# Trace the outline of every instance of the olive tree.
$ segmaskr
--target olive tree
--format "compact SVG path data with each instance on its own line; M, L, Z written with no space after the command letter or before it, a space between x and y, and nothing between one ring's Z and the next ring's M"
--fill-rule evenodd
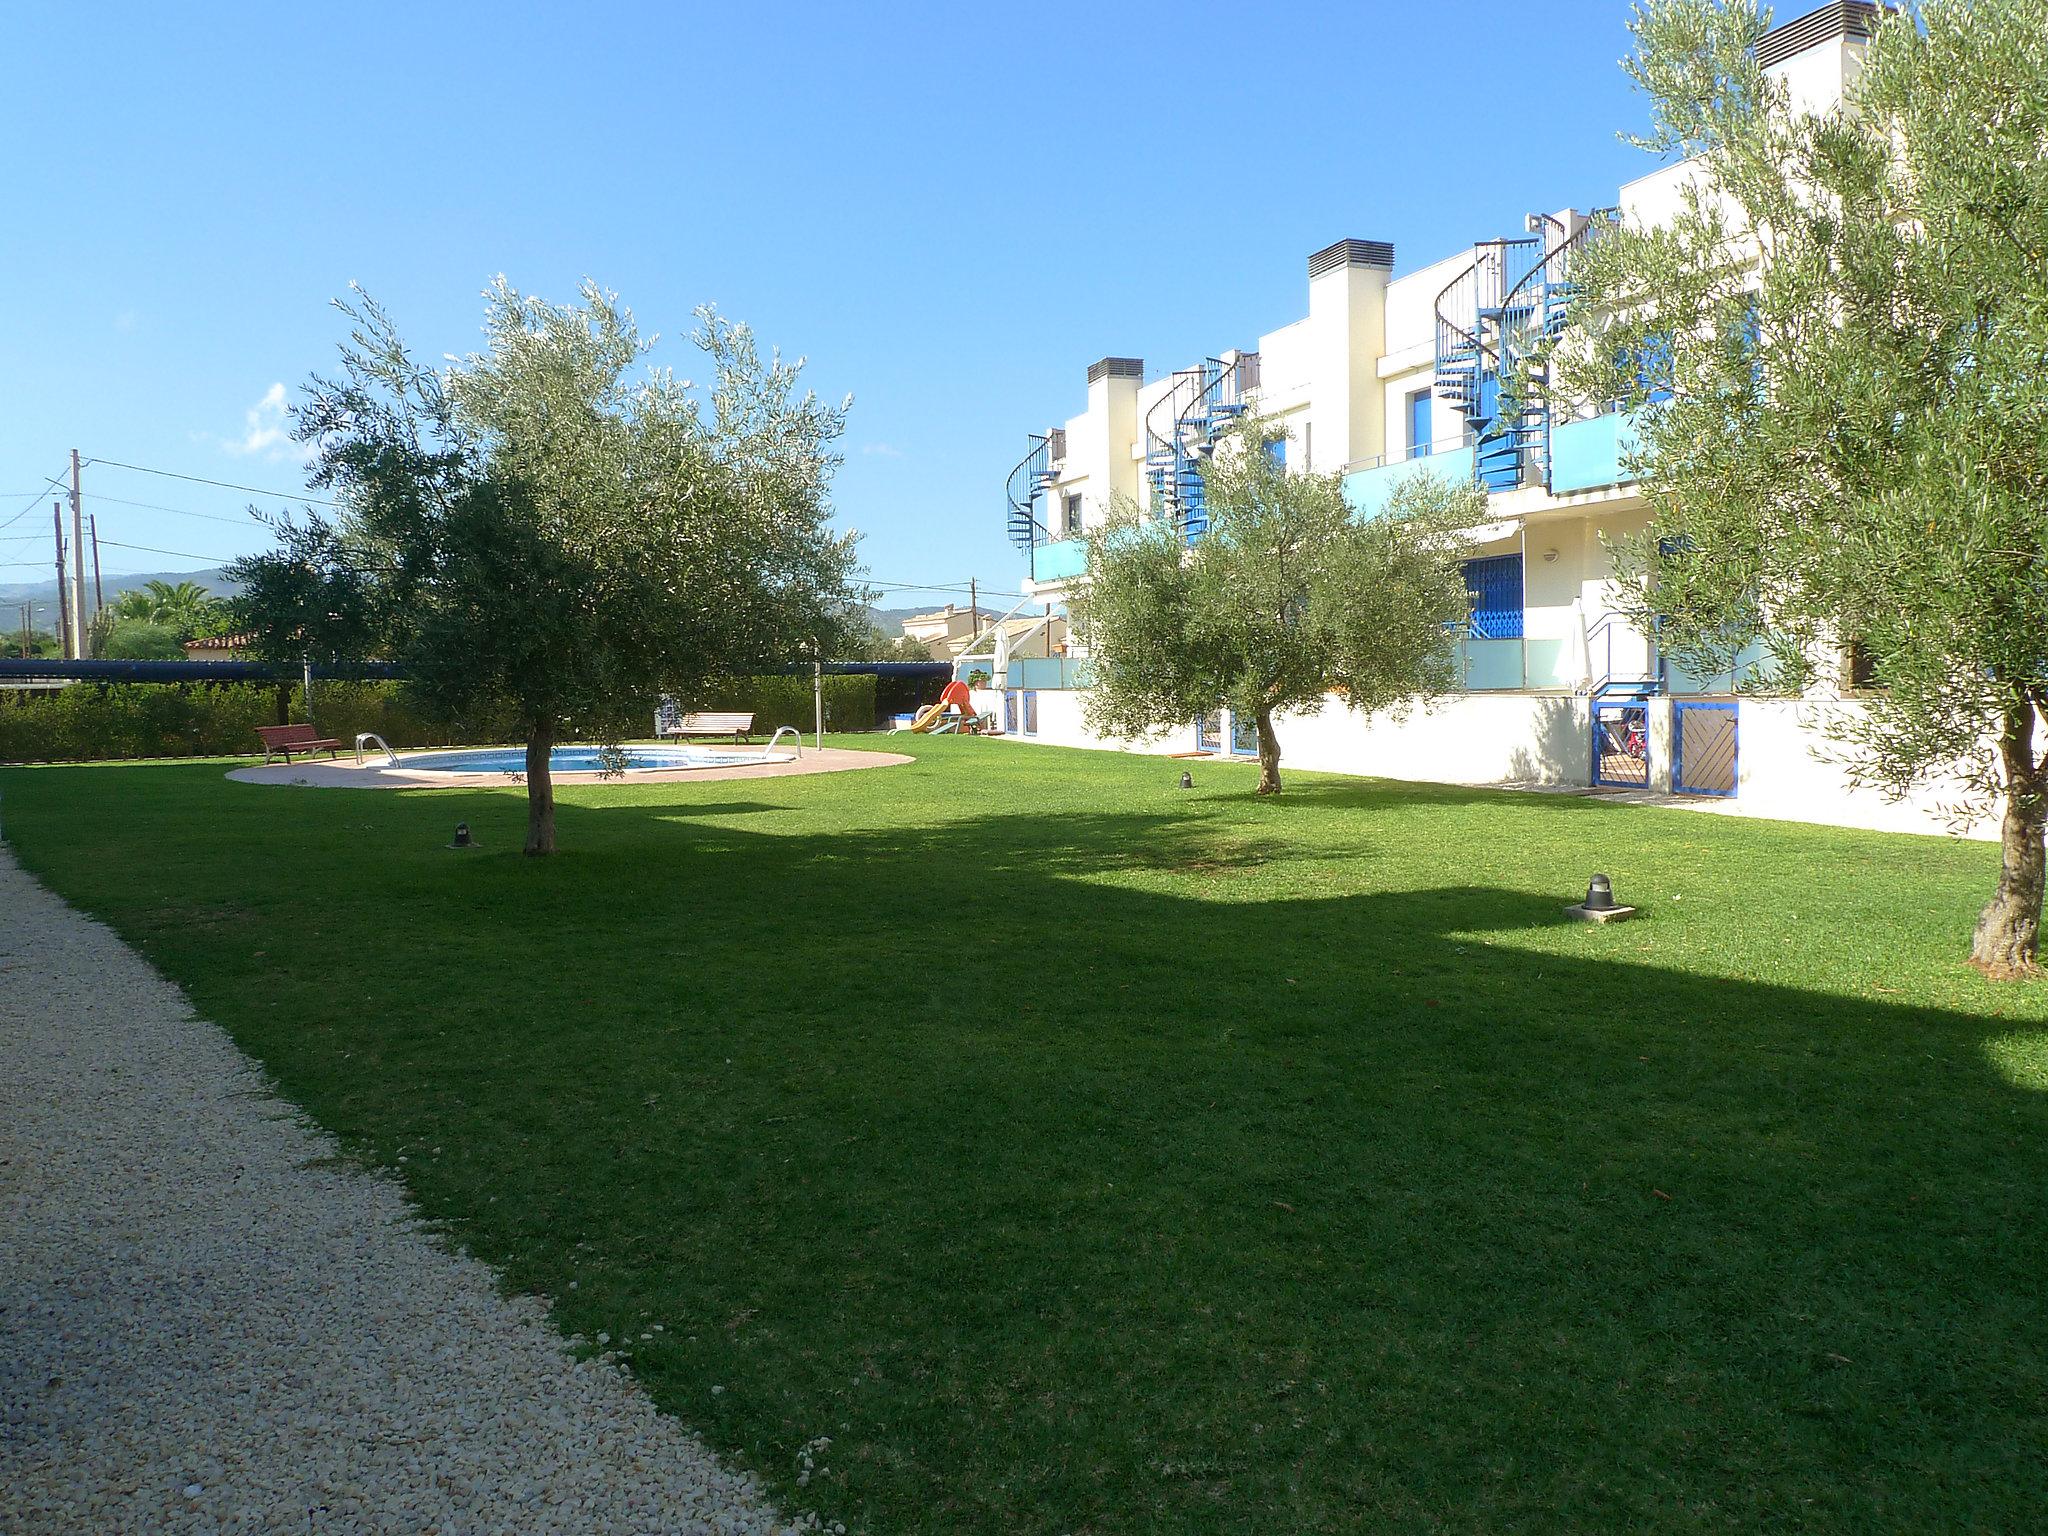
M2037 968L2048 774L2037 733L2048 701L2048 157L2048 0L1927 0L1918 13L1879 12L1866 60L1835 111L1798 113L1752 52L1768 21L1752 0L1643 0L1634 18L1633 76L1650 98L1653 129L1636 144L1695 163L1678 215L1658 228L1623 224L1592 244L1575 270L1574 327L1552 360L1564 394L1639 406L1636 466L1653 519L1620 553L1633 609L1667 649L1717 671L1747 638L1762 633L1787 684L1807 692L1848 657L1863 698L1821 716L1854 777L1897 796L1939 780L1962 783L1957 817L2002 813L2002 862L1996 891L1977 924L1970 959L1995 977Z
M314 379L294 413L296 435L315 449L312 476L343 508L335 521L284 525L279 551L241 562L230 573L248 586L242 607L268 653L282 657L347 645L397 662L422 700L454 712L510 713L526 743L527 853L546 854L556 847L550 749L570 730L612 744L649 717L660 693L688 702L721 679L811 655L853 596L853 538L829 529L827 489L847 405L829 406L797 388L800 365L761 357L749 330L702 309L693 339L711 370L705 393L643 360L651 344L615 296L586 283L576 303L561 306L523 295L501 279L486 291L485 348L439 369L417 363L382 307L361 296L341 306L353 324L338 377Z
M1208 529L1191 547L1169 518L1146 518L1126 499L1115 504L1107 522L1088 536L1088 577L1070 615L1094 671L1085 716L1100 735L1152 736L1225 706L1256 723L1262 795L1280 792L1281 746L1274 721L1277 713L1317 714L1335 694L1354 710L1402 715L1414 704L1456 686L1456 632L1469 613L1459 530L1483 519L1483 496L1471 485L1456 486L1427 473L1405 479L1380 517L1364 519L1347 504L1338 474L1289 473L1265 451L1279 429L1249 415L1239 420L1202 469Z

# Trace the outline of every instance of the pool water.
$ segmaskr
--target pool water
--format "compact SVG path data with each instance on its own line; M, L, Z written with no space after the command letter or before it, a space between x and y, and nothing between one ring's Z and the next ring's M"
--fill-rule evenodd
M552 773L594 773L621 766L628 772L668 771L794 761L792 753L765 753L759 749L725 750L691 746L655 746L635 745L624 749L624 760L607 763L596 746L570 746L554 748L549 755ZM402 770L451 774L512 773L523 774L527 768L524 748L493 748L406 755L399 761Z

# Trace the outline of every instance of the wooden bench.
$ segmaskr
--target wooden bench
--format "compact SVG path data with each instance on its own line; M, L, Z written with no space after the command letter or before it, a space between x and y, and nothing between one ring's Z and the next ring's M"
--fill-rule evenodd
M687 713L663 722L659 734L682 737L699 736L731 736L737 743L751 737L754 715L750 713L712 713Z
M328 750L330 757L337 756L341 744L338 740L318 737L314 725L301 723L278 726L258 726L256 730L263 743L266 764L282 757L288 764L294 754L310 756L320 750Z

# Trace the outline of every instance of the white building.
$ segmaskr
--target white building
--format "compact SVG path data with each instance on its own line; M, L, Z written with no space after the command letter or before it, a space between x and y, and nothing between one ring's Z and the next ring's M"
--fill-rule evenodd
M1533 782L1645 788L1720 797L1747 814L1916 831L1947 830L1940 788L1902 804L1853 788L1820 727L1825 711L1857 708L1852 696L1769 697L1754 691L1757 651L1747 652L1730 675L1694 677L1613 611L1613 571L1602 537L1640 530L1648 513L1622 462L1631 427L1623 413L1502 415L1497 386L1515 368L1514 340L1561 313L1571 256L1611 218L1650 226L1669 217L1692 167L1681 163L1623 186L1610 206L1531 213L1524 226L1402 273L1387 242L1342 239L1307 258L1307 315L1274 333L1149 378L1140 359L1106 356L1088 368L1085 410L1032 439L1006 484L1009 535L1030 562L1025 591L1057 605L1086 577L1082 532L1100 523L1118 494L1179 523L1192 542L1204 529L1198 466L1232 416L1252 405L1289 430L1280 451L1293 466L1344 472L1347 497L1369 516L1403 477L1424 472L1476 480L1488 490L1490 522L1477 532L1467 571L1473 619L1460 644L1464 691L1403 723L1360 717L1335 700L1319 715L1276 722L1289 765L1446 783ZM1054 742L1170 752L1252 753L1250 723L1210 719L1146 744L1097 742L1081 723L1085 667L1068 662L1056 671L1013 666L988 704L1014 733ZM1795 109L1825 109L1857 69L1875 8L1857 0L1837 0L1768 33L1757 49L1762 64L1786 83Z

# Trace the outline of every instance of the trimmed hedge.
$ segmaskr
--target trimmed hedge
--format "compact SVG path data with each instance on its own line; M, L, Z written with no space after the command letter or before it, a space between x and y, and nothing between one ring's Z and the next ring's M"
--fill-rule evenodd
M278 723L284 716L280 706L285 691L277 687L131 684L107 685L76 684L58 690L0 690L0 761L59 761L244 754L250 751L257 726Z
M722 689L713 689L690 707L702 712L752 712L756 733L765 735L784 725L809 733L816 721L812 676L795 675L742 678ZM849 675L834 674L823 678L823 698L827 729L847 731L871 730L877 721L875 677L867 674Z
M78 684L54 690L0 690L0 762L86 761L160 757L252 755L258 726L306 719L298 685L280 684ZM517 742L521 735L509 717L441 718L418 707L399 682L316 682L313 714L322 734L350 744L357 733L375 732L396 749ZM811 677L768 676L741 680L694 702L697 710L752 711L759 735L786 724L808 732L814 719ZM832 675L823 680L828 729L869 730L876 722L876 679L870 675Z

